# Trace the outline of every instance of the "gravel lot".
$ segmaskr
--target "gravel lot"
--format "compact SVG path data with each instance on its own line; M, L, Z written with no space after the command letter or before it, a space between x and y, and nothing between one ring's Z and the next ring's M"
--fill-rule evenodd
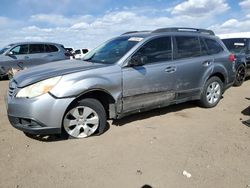
M11 127L7 119L4 101L4 95L8 85L7 81L0 81L0 187L26 188L43 187L70 187L103 188L186 188L243 188L250 187L250 128L240 121L249 119L250 112L248 108L250 101L245 98L250 96L250 81L246 81L241 87L229 89L217 107L212 109L203 109L198 107L193 103L186 103L135 115L110 123L110 128L102 135L79 140L73 139L67 140L55 137L43 138L31 138L26 136L21 132ZM191 179L183 175L184 170L191 174Z

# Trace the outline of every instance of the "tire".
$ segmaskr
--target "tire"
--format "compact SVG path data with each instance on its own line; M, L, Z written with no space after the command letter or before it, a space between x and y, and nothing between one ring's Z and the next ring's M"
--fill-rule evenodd
M219 77L214 76L207 80L207 82L206 82L202 92L200 101L199 102L200 106L204 107L205 108L211 108L216 106L219 102L221 98L223 91L223 84Z
M85 138L90 136L94 134L98 134L98 135L102 134L105 130L107 123L106 111L105 110L103 106L98 100L90 98L87 98L80 101L76 104L71 107L66 113L63 119L63 132L70 136L70 137L77 138Z
M235 80L234 85L235 86L237 87L242 85L246 77L246 67L242 64L237 68L236 72L236 76Z

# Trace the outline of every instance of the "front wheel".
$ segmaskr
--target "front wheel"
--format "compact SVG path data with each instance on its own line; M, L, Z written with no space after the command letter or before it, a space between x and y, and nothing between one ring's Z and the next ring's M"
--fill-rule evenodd
M209 108L215 107L219 102L221 98L223 90L222 88L223 84L221 80L217 77L211 77L205 84L203 91L201 95L200 104L202 107Z
M64 117L63 124L63 128L66 133L70 136L76 138L85 138L90 136L96 133L100 134L104 132L107 122L106 114L105 110L103 106L98 100L90 98L87 98L80 101L75 105L71 108L68 111Z
M234 84L234 86L241 86L243 83L245 79L246 75L246 68L245 66L241 64L236 71L236 76Z

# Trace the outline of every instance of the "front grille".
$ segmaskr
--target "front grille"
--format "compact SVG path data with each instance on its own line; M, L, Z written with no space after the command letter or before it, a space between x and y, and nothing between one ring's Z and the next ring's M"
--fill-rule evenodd
M8 93L9 97L13 97L15 94L17 88L17 84L15 80L11 80L9 84L9 88Z

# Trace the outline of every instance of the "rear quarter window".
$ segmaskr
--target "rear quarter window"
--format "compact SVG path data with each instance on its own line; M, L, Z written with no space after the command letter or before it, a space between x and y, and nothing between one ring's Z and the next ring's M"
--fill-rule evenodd
M46 53L56 52L59 51L57 47L54 45L45 45L45 49Z
M207 54L210 55L218 54L224 51L224 50L220 44L216 40L212 39L205 38L204 41L207 47Z

